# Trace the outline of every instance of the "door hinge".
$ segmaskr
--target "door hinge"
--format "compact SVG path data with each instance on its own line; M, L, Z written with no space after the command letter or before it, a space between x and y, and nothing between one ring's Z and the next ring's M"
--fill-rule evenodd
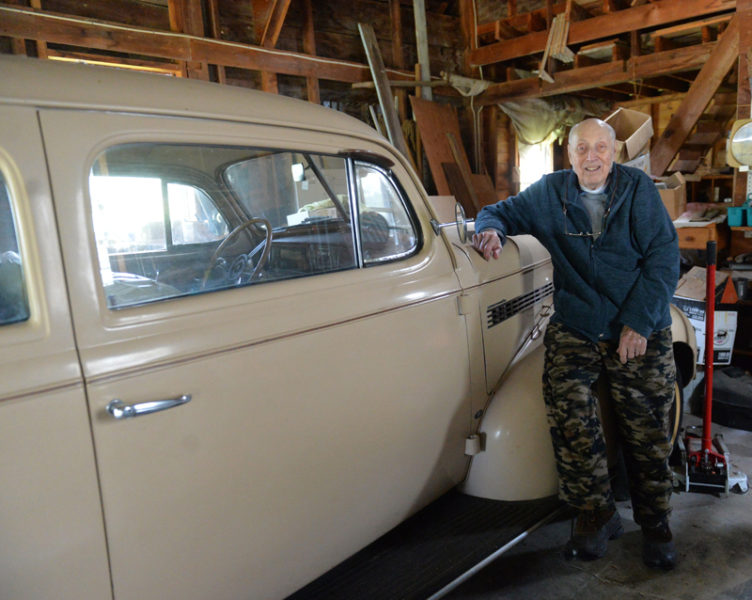
M472 434L466 438L465 443L465 450L464 454L468 456L475 456L481 452L481 443L480 436L476 434Z
M458 310L460 315L465 315L469 314L473 312L475 307L474 302L472 296L465 294L461 294L458 298Z

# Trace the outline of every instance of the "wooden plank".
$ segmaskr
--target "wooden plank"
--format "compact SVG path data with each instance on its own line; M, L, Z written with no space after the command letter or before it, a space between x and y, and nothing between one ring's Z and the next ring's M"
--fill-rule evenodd
M730 13L722 15L692 21L650 32L651 38L660 37L671 37L681 35L707 27L724 23L728 23L733 15Z
M568 42L573 45L607 37L611 37L634 30L670 24L674 22L732 10L736 7L736 0L661 0L661 2L648 4L619 11L617 19L613 14L602 15L571 23ZM543 32L534 32L513 40L503 41L481 47L470 53L470 63L474 66L481 66L518 58L543 51L546 44L547 34Z
M122 52L180 61L192 60L252 70L268 70L278 73L302 76L318 76L319 78L351 83L371 79L368 66L357 62L315 57L302 53L264 49L253 45L191 36L164 31L130 26L126 28L111 23L99 22L90 19L47 12L39 13L27 8L0 5L0 35L15 38L25 38L94 49ZM390 79L413 79L413 73L387 68Z
M411 104L427 159L434 179L438 195L452 195L443 170L442 163L455 162L451 150L446 133L451 131L457 140L461 139L457 114L451 106L428 101L411 95L410 99ZM470 171L470 166L467 158L463 151L462 160L467 170Z
M532 97L542 97L592 88L596 84L609 85L697 69L707 61L718 42L630 58L628 61L616 61L559 72L555 83L542 85L536 77L493 84L475 99L476 105L496 104L506 99Z
M219 8L218 4L219 0L208 0L207 8L209 20L209 27L212 37L216 39L221 39L221 29L219 21ZM221 65L216 65L217 75L217 81L222 84L226 83L226 78L225 67Z
M316 48L312 0L303 0L305 18L303 28L303 49L307 54L316 55ZM317 77L309 76L306 80L307 97L309 101L317 104L321 104L319 81Z
M412 159L405 141L387 77L385 68L374 30L369 24L362 23L358 25L373 79L376 84L376 90L390 142L408 159Z
M472 187L472 183L467 181L463 176L460 167L454 162L445 162L441 164L443 173L448 185L449 195L454 196L455 200L461 204L468 218L475 218L477 211L473 197L474 191Z
M404 69L406 65L404 55L404 46L402 28L402 12L399 0L389 0L390 21L392 33L392 62L394 67ZM395 90L400 118L403 122L408 119L407 106L407 92L404 90Z
M470 198L473 208L472 212L473 216L480 210L481 206L474 188L472 178L472 173L469 167L466 163L466 158L464 149L453 132L447 132L446 135L452 155L454 159L454 163L458 166L461 176L470 194Z
M104 2L83 2L79 0L44 0L43 7L46 12L58 13L100 20L109 21L123 25L131 25L166 30L170 28L168 9L166 3L162 6L137 0L108 0Z
M266 48L275 48L290 5L290 0L264 0L252 2L256 35L256 40L259 45ZM262 90L271 93L279 93L277 74L264 69L261 73Z
M738 57L739 43L739 35L738 18L735 16L722 36L711 56L703 66L695 80L690 87L684 100L664 131L660 139L651 150L651 173L656 176L662 175L669 165L686 139L702 113L708 105L720 84Z
M36 41L37 51L37 56L40 58L48 58L48 52L47 43L44 41ZM41 0L29 0L30 6L37 10L42 10Z
M256 27L257 43L264 47L271 48L276 46L284 22L290 5L290 0L255 0L252 4Z
M426 17L425 4L425 0L413 0L413 11L414 13L416 42L418 58L418 63L420 66L421 80L426 81L431 80L430 65L430 59L428 51L428 38ZM430 87L422 87L420 92L423 98L427 100L432 100L432 91Z

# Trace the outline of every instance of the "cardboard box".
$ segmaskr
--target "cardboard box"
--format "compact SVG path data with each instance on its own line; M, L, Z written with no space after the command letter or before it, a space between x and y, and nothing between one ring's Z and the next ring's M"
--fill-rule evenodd
M627 166L633 167L641 170L650 176L650 152L645 153L640 155L633 159L627 161L623 163L626 167Z
M705 304L706 288L706 270L701 267L694 267L681 278L672 301L688 318L695 331L698 354L698 364L705 364L706 308ZM730 364L733 348L737 325L737 313L733 311L714 311L714 364L724 365ZM722 294L728 273L716 271L715 292L717 302Z
M737 313L734 311L715 311L714 318L713 359L713 365L727 365L731 363L734 343L737 326ZM706 331L705 322L696 322L691 319L690 320L695 330L698 353L698 364L705 364L705 353Z
M619 108L604 120L613 127L616 133L616 148L615 161L621 163L634 159L642 153L645 146L649 145L653 132L652 120L650 116L642 112L623 108Z
M680 299L693 300L699 301L702 306L704 312L704 305L706 294L706 270L704 267L694 266L686 274L682 276L677 285L674 295L674 300ZM728 272L716 270L715 277L715 285L716 303L720 300L726 280L729 276ZM691 317L685 310L686 314ZM683 310L683 308L677 304Z
M661 182L662 186L657 188L662 201L667 210L670 217L673 220L677 219L686 209L686 180L681 172L676 172L668 178Z

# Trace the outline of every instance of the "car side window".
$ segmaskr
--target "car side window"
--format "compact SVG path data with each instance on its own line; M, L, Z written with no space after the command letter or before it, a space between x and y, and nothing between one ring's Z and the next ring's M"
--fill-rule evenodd
M17 234L9 188L3 176L0 172L0 326L11 324L28 320L30 315L21 256L19 249Z
M90 172L89 188L102 283L109 308L118 309L154 301L337 271L358 267L355 239L352 229L347 159L342 157L255 148L154 143L137 143L112 146L97 157Z
M384 170L374 165L356 162L356 177L358 190L360 226L364 263L370 265L397 259L411 254L417 250L418 238L415 227L409 213L395 184Z

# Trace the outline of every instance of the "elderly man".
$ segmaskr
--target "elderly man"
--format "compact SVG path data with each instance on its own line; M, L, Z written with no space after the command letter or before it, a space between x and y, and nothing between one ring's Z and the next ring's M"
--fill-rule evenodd
M680 273L677 234L651 179L642 171L614 163L615 133L606 122L590 118L571 128L568 149L572 169L546 175L521 193L483 209L478 214L472 244L486 259L499 257L506 235L532 234L549 250L554 267L554 314L545 336L545 367L543 389L560 482L559 497L577 511L570 548L579 558L592 559L604 556L608 541L624 533L610 486L604 440L592 387L601 374L606 377L613 399L628 472L635 520L643 530L643 560L648 566L669 569L675 565L676 555L668 522L672 477L669 466L668 414L673 398L675 371L672 348L669 305Z

